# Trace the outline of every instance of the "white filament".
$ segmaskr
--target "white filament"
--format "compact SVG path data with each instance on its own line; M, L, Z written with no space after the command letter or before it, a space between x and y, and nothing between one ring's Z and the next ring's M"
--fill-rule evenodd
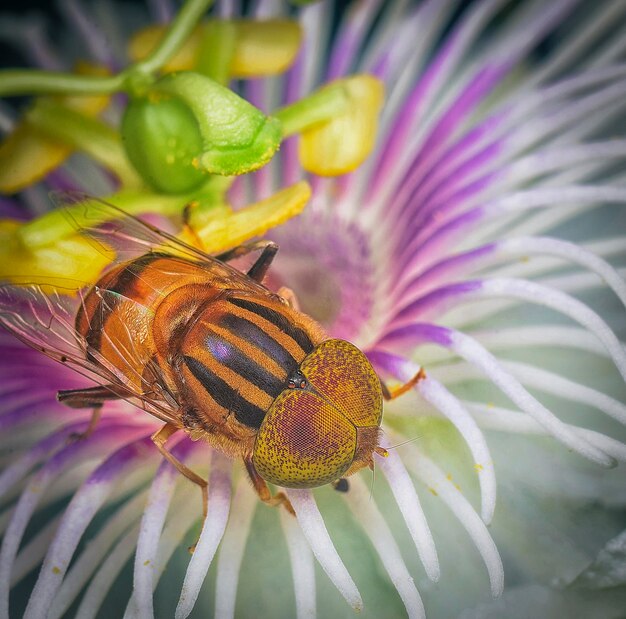
M481 512L483 520L488 524L491 522L495 508L496 498L496 482L493 462L484 436L471 416L464 408L456 397L451 394L442 384L430 377L418 383L417 388L422 397L437 409L455 425L470 449L474 459L474 467L477 472L481 493Z
M141 619L150 619L154 616L153 599L153 577L155 566L155 559L158 551L159 541L169 506L178 480L180 475L173 465L164 459L159 467L151 486L141 522L135 557L133 581L133 593L125 616L129 616L128 609L132 608L131 616Z
M525 278L529 278L563 267L563 262L559 258L539 255L540 256L533 255L527 252L525 256L533 259L522 261L518 261L501 268L494 269L489 272L490 277ZM593 242L580 246L585 253L592 253L597 257L604 258L619 255L626 252L626 237L617 237L598 242ZM616 269L613 270L616 276L621 280L622 284L624 280Z
M624 12L624 5L617 2L608 4L603 11L590 12L586 19L582 21L579 27L564 34L569 37L559 46L553 56L547 60L543 66L531 72L527 82L529 86L544 83L549 78L565 68L577 59L581 54L586 55L590 48L594 47L595 39L619 20Z
M368 489L361 478L356 475L350 478L350 490L342 495L353 513L357 522L361 525L374 547L393 584L398 592L405 606L409 619L425 619L425 609L414 582L403 560L399 549L392 533L374 501L370 498Z
M296 619L316 619L316 596L314 556L308 544L296 519L284 509L280 509L280 520L282 529L286 539L290 559L296 606Z
M14 562L12 570L10 586L13 587L41 563L58 527L61 515L52 518L32 537L28 541L21 549Z
M626 405L602 392L596 390L543 369L518 362L509 361L503 365L529 386L574 402L579 402L594 407L623 424L626 425Z
M235 615L235 604L241 563L253 516L258 503L258 498L250 487L248 480L242 478L238 484L231 506L231 518L222 541L218 558L217 569L215 609L215 617L222 619L232 619Z
M198 489L193 483L180 484L173 502L173 506L168 515L167 521L159 540L158 554L156 558L153 581L153 590L155 589L172 555L181 545L190 528L198 521L199 515L197 510L189 508L190 503L198 501Z
M130 558L135 549L135 545L139 529L139 523L128 531L117 543L108 555L95 575L91 580L77 610L76 617L83 619L92 619L98 614L103 601L118 575Z
M411 472L431 490L432 488L458 519L459 523L463 526L476 546L486 566L490 580L492 595L496 597L502 594L504 583L504 573L502 563L496 546L484 522L463 495L438 467L418 450L414 445L407 444L402 447L409 454L406 459Z
M32 592L23 619L39 619L47 613L67 570L69 563L86 525L104 502L112 489L112 485L120 480L107 480L109 481L90 485L85 485L75 494L71 504L66 511L53 542L44 560L39 577Z
M465 332L491 350L508 349L532 347L556 347L573 348L598 355L608 357L607 351L592 334L581 328L556 325L542 326L531 325L509 328L505 328L489 331Z
M612 266L607 262L593 253L584 249L576 244L557 239L544 237L517 237L502 241L498 244L499 250L507 254L517 256L529 253L550 255L565 259L587 268L600 276L619 298L626 307L626 283Z
M519 362L507 361L502 361L501 365L524 385L564 399L596 408L626 426L626 405L604 393L570 380L552 372ZM481 370L476 366L464 363L437 366L436 370L438 376L445 384L479 378L481 377Z
M568 185L570 186L549 187L524 190L508 194L504 197L498 199L485 206L487 212L495 214L518 211L523 211L538 208L584 203L600 204L605 202L622 204L626 202L626 191L624 187L604 185Z
M482 427L486 429L514 433L534 435L549 435L548 431L532 418L523 413L482 403L472 402L463 402ZM610 437L598 432L568 424L571 431L617 460L626 462L626 445Z
M142 512L146 500L147 492L140 492L122 506L107 522L78 557L69 569L55 598L50 611L50 619L60 619L74 601L83 587L90 579L105 555L107 555L115 541L131 527L135 525Z
M208 509L201 533L193 555L189 563L175 615L176 619L184 619L190 614L194 606L207 573L224 533L228 519L231 499L231 462L224 456L212 450L211 457L210 472L208 494Z
M362 610L363 604L360 594L355 584L338 554L330 537L315 501L310 491L295 489L286 489L287 495L296 513L301 529L316 558L334 585L348 603L357 611Z
M596 313L580 301L560 291L547 286L528 281L502 278L485 280L479 294L486 297L507 296L516 298L533 303L546 306L571 318L585 327L599 339L609 353L622 377L626 380L626 353L622 345L606 322Z
M569 430L567 426L539 402L510 374L504 370L496 358L479 344L460 332L454 332L452 336L452 348L462 357L482 370L496 386L500 389L518 406L534 418L547 429L559 440L585 457L604 466L610 466L614 464L613 460L600 450L586 442Z
M384 458L376 458L376 465L384 474L391 489L397 504L408 528L428 577L435 583L440 579L440 567L433 537L413 484L402 461L396 451L389 451L389 455ZM381 447L391 447L386 439L381 439Z
M576 143L549 147L516 160L509 164L506 170L506 182L512 186L517 186L537 177L562 170L567 170L574 165L594 161L604 164L613 159L620 159L626 156L626 140L620 139L614 139L606 141L580 144Z

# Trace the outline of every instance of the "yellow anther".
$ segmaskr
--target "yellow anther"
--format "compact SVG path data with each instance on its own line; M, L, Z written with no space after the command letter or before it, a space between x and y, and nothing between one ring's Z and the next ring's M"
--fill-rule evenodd
M72 152L72 148L50 138L29 124L27 120L22 120L0 145L0 193L14 193L37 182L63 163ZM80 97L66 96L58 98L59 102L71 109L92 117L97 116L108 104L109 96L96 96ZM75 71L80 74L91 75L106 75L107 71L101 67L81 63L76 66Z
M234 28L235 36L233 51L228 72L231 77L238 78L256 77L281 73L289 67L295 59L301 41L301 31L299 25L294 21L273 19L264 21L238 20L223 22L209 22L213 29L221 23ZM196 69L204 34L208 31L207 23L196 28L175 56L162 68L166 72ZM128 52L131 59L135 61L144 59L160 41L166 30L166 26L153 25L139 31L131 38Z
M230 68L231 76L241 78L277 74L286 70L293 62L300 46L301 34L299 25L295 22L284 20L269 20L264 22L242 21L237 23L237 38Z
M111 259L113 255L108 255L104 247L91 243L83 237L75 235L61 239L51 244L29 249L24 246L17 234L21 222L2 219L0 223L0 279L17 282L32 281L45 281L51 288L57 288L68 293L68 286L77 287L68 280L79 282L95 282L101 271Z
M327 88L340 84L344 87L351 102L349 109L336 116L330 121L316 125L300 134L299 155L302 166L308 171L325 176L334 176L350 172L357 168L371 152L375 143L377 133L378 117L384 98L384 88L381 81L371 75L358 75L329 84Z
M194 236L202 241L204 250L208 252L215 252L234 247L256 236L261 236L269 229L283 223L292 217L300 213L310 198L311 192L309 185L305 182L300 182L278 192L266 199L249 205L237 211L220 211L220 215L210 219L198 228L194 227ZM183 231L179 238L190 244L195 244L190 231Z

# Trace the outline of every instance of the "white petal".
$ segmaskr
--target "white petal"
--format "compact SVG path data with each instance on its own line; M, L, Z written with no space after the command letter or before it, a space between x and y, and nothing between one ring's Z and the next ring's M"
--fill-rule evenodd
M231 496L231 461L217 452L211 451L211 460L208 493L208 512L197 545L188 566L180 597L175 614L176 619L184 619L190 614L196 602L207 572L224 534L229 515Z
M390 529L374 502L369 496L369 492L362 479L356 475L350 478L350 491L341 495L348 504L354 515L356 520L363 528L379 556L392 582L399 594L405 606L409 619L426 619L425 610L420 596L413 580L403 560L402 556Z
M362 600L357 588L335 549L311 492L307 490L291 489L286 489L287 495L296 513L301 529L319 563L335 586L350 605L356 610L361 610L363 606Z
M400 457L396 451L390 450L388 457L377 457L375 464L384 474L393 493L401 513L406 523L428 577L434 582L438 582L440 575L440 568L434 541L424 513L421 506L412 481L409 476ZM390 448L390 443L384 438L381 442L382 447Z
M221 619L232 619L235 615L235 606L240 568L253 515L259 502L258 498L250 487L248 479L243 477L238 484L231 508L232 517L221 544L217 566L215 616Z

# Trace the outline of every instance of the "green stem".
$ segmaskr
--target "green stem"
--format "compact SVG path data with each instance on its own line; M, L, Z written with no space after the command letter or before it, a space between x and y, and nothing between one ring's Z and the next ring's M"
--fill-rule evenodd
M227 85L230 77L230 68L235 49L237 34L236 26L233 22L225 21L210 21L205 24L203 29L197 63L195 70L222 85Z
M342 84L331 84L296 102L275 111L272 115L280 120L284 137L298 133L316 124L327 121L349 109L350 101L349 94Z
M109 77L81 75L39 70L17 69L0 70L0 96L32 95L41 94L82 94L86 95L101 94L109 94L121 89L125 78L121 75Z
M157 71L163 66L174 56L190 35L199 20L206 12L214 0L187 0L176 16L159 44L148 57L131 67L132 71L136 71L151 74Z
M97 119L88 117L80 113L48 99L39 99L27 114L27 122L50 137L76 149L84 152L117 175L124 186L140 186L141 182L138 175L128 161L118 134L113 128Z
M190 34L198 21L211 5L213 0L187 0L173 21L157 48L144 60L129 67L117 75L108 77L94 76L81 76L69 73L37 70L8 69L0 71L0 97L7 96L49 94L81 94L85 95L102 94L110 94L122 90L128 86L132 89L137 82L150 81L152 76L178 51ZM144 75L144 80L137 80L137 75Z

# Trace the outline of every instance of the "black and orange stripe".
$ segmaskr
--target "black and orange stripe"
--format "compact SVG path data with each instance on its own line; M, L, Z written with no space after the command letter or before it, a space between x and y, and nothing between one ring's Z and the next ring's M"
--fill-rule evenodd
M122 373L137 390L143 388L141 379L145 365L153 358L156 352L152 334L152 324L156 308L170 292L200 279L208 283L207 275L201 266L191 261L157 252L151 252L131 261L120 264L103 275L96 285L86 294L77 313L75 325L77 332L84 338L86 357L97 364L99 359L105 359Z
M189 382L196 381L203 390L203 404L199 409L217 410L224 422L232 415L242 424L248 427L258 429L272 402L285 387L288 377L315 347L312 336L296 320L294 311L278 302L269 305L267 301L256 296L228 295L211 304L188 333L183 346L184 372Z
M121 268L113 271L103 277L91 291L77 313L76 324L77 331L84 336L87 346L87 357L93 361L93 352L102 352L102 338L108 321L115 316L116 311L125 300L136 300L139 295L138 284L141 280L141 273L162 256L155 253L145 255Z
M280 301L253 282L248 289L238 273L220 262L195 263L180 257L154 252L119 265L104 275L85 297L76 319L76 329L85 339L87 356L93 360L104 359L123 373L133 388L144 391L143 375L147 364L161 367L163 384L179 399L181 420L192 411L199 426L209 432L234 420L248 429L258 429L273 401L285 387L288 378L315 347L321 336L314 322Z

